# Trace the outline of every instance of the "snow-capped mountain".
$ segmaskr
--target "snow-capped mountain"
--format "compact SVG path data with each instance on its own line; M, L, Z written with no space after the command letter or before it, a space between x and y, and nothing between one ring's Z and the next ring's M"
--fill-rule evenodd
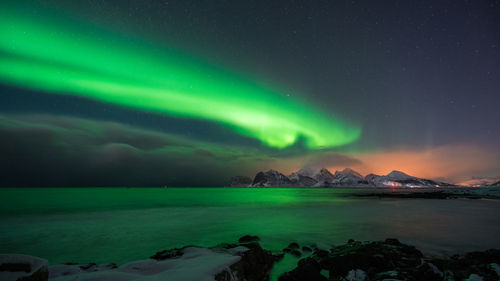
M315 180L315 183L310 185L303 185L306 186L326 186L331 183L334 179L334 175L331 174L331 172L324 168L319 169L309 168L303 168L293 173L289 177L290 179L299 185L302 183L313 183L309 179Z
M292 173L289 177L293 185L300 186L308 187L311 186L316 186L318 183L319 182L315 179L311 177L299 174L300 173Z
M335 172L333 181L329 184L332 186L350 186L354 187L365 186L370 186L370 183L364 179L362 175L355 171L349 168L345 168L344 170Z
M450 184L416 177L404 173L400 171L393 171L386 175L369 174L364 177L359 173L349 168L340 171L336 171L333 175L327 168L316 169L304 168L287 176L275 170L271 170L257 173L250 187L343 187L399 187L403 188L424 187L435 187L454 186Z
M292 186L292 182L288 177L281 173L275 170L272 170L272 169L265 172L261 172L257 173L251 185L253 187L273 187Z

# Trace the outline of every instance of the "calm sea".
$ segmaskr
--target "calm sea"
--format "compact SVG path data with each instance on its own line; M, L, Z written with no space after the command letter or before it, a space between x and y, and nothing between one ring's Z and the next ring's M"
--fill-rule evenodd
M394 237L416 246L428 254L441 255L491 248L500 248L500 201L456 199L452 200L355 198L347 195L353 192L364 192L363 190L341 189L322 189L272 188L266 189L234 188L61 188L26 188L22 189L0 189L0 253L21 253L47 258L51 264L70 262L122 263L147 258L159 250L188 245L212 246L224 242L234 242L241 236L248 234L261 236L263 247L280 250L293 240L303 244L315 243L324 247L345 243L347 239L370 240Z

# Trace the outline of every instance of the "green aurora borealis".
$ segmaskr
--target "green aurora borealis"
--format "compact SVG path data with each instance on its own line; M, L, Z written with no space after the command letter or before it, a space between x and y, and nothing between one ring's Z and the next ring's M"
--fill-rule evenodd
M220 123L242 135L260 140L265 145L278 148L285 148L301 140L306 147L313 149L331 147L347 144L358 139L361 133L360 127L342 121L300 100L287 97L283 92L275 91L202 61L144 41L127 39L119 35L69 22L63 17L21 13L11 8L2 7L0 15L0 82L7 84L56 94L75 95L125 107L186 118L194 118Z

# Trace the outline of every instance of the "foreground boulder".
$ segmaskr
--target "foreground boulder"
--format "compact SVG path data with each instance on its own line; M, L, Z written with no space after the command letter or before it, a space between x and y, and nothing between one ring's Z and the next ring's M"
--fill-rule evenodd
M247 243L256 242L260 240L261 239L257 236L251 235L246 235L244 236L240 238L239 238L238 242L241 243Z
M47 260L31 256L26 255L14 254L0 254L0 280L5 281L44 281L48 280L48 264Z
M265 250L256 242L251 242L247 243L242 243L240 245L249 249L242 254L242 258L237 262L233 264L228 268L215 276L215 281L247 280L245 281L268 281L271 270L275 262L282 258L282 255L273 255L271 251ZM239 239L239 241L245 241L248 240L243 238L253 237L248 235Z
M283 275L279 277L279 281L299 281L303 280L314 281L325 281L328 279L321 274L321 266L318 261L309 257L299 260L297 268L289 272L284 273Z

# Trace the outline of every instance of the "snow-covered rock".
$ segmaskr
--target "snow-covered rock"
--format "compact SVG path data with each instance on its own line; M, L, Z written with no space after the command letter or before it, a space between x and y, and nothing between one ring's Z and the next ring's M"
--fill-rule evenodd
M183 248L180 256L163 260L157 260L151 259L133 262L125 264L117 268L111 268L108 266L96 266L93 271L81 270L78 265L56 265L49 268L50 276L49 280L58 281L147 281L187 281L214 280L214 276L240 260L243 253L248 250L246 247L239 246L231 249L216 251L212 249L193 247L189 247Z
M48 279L48 264L47 260L36 257L26 255L16 254L0 254L0 280L5 281L43 281Z
M367 276L365 272L363 270L359 269L354 269L350 271L349 271L347 276L345 278L346 281L363 281L365 280Z

